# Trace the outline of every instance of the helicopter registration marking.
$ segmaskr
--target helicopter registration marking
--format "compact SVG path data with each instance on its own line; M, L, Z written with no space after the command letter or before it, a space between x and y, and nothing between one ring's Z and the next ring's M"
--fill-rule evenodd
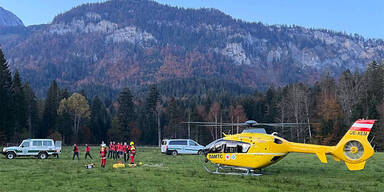
M350 131L349 135L350 134L351 135L366 136L368 135L368 132L366 131Z

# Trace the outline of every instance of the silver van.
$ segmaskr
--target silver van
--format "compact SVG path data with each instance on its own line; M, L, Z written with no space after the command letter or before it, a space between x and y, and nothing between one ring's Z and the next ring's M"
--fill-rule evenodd
M204 146L201 145L194 141L190 139L163 139L161 145L161 152L165 154L171 154L175 156L179 154L195 154L202 155L203 153Z
M17 157L18 156L34 156L39 158L40 159L44 159L49 158L47 157L51 155L54 156L58 156L58 155L61 151L61 141L57 141L55 142L51 139L27 139L22 142L19 146L5 147L2 150L2 154L8 159L13 159Z

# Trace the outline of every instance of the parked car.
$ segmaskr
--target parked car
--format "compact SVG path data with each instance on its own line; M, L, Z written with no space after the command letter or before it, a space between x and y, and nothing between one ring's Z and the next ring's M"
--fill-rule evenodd
M161 152L165 154L171 154L175 156L179 154L195 154L202 155L203 153L204 146L201 145L194 141L190 139L163 139L161 145Z
M27 139L22 141L22 142L19 146L5 147L3 148L2 153L8 159L13 159L19 156L34 156L39 158L40 159L45 159L52 155L53 156L57 156L61 151L61 141L57 141L55 142L51 139Z

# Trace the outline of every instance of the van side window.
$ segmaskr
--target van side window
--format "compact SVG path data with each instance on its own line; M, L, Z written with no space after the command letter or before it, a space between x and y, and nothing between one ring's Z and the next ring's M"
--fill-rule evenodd
M34 146L42 146L42 141L33 141L32 144Z
M162 141L162 144L160 145L166 145L168 143L166 141Z
M52 141L43 141L43 146L53 146L53 145Z
M180 141L171 141L170 140L169 145L187 145L187 141L186 140L182 140Z

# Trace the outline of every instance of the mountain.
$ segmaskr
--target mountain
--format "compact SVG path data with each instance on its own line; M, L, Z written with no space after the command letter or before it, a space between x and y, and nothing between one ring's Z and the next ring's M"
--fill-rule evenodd
M0 7L0 27L17 26L24 26L23 22L15 15L11 12L7 10L3 9L5 8Z
M360 36L318 29L310 29L297 26L267 25L260 23L250 23L235 19L215 9L188 9L172 7L146 0L112 0L102 3L86 4L59 15L49 24L24 27L9 27L0 29L0 42L10 65L13 70L18 70L26 80L30 82L40 96L44 94L51 81L56 80L63 86L73 89L87 88L94 92L102 90L117 90L125 86L137 88L156 82L175 79L201 78L222 80L246 87L264 89L272 84L276 86L298 81L313 82L326 72L337 75L346 69L361 71L373 60L381 60L384 55L384 40L365 39Z

